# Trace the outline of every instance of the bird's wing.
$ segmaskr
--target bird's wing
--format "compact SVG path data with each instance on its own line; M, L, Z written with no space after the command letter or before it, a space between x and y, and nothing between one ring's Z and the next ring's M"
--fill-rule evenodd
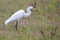
M5 22L6 25L11 22L15 21L22 18L25 12L23 11L25 10L20 10L16 12L7 20Z

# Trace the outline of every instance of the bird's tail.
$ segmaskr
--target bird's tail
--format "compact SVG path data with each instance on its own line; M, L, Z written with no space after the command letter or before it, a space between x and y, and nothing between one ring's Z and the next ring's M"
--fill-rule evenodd
M8 25L9 23L9 21L7 19L5 22L5 25Z

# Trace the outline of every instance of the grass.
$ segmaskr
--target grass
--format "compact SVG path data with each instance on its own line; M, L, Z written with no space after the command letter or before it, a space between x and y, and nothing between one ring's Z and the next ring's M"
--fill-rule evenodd
M8 25L8 26L5 26L4 23L6 19L8 19L15 12L21 9L23 9L26 10L26 8L32 3L34 3L34 0L0 0L0 40L60 40L60 27L59 26L60 26L60 0L38 0L36 2L37 4L35 9L33 9L33 11L30 17L26 19L22 19L22 20L21 19L18 26L19 34L16 32L15 28L14 28L15 22ZM56 31L54 31L56 26L57 27ZM52 37L52 34L54 34L54 36ZM55 32L55 34L53 32ZM53 30L52 30L53 27ZM52 33L51 32L52 32ZM52 38L52 39L51 39Z

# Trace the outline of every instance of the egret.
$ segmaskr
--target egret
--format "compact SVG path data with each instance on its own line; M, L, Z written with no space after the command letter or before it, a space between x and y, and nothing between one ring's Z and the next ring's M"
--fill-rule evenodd
M5 21L5 25L8 25L9 23L16 22L16 23L15 27L17 31L17 26L20 19L29 17L31 14L31 12L33 8L33 6L29 6L26 11L26 12L22 9L23 10L19 10L16 12L9 18Z

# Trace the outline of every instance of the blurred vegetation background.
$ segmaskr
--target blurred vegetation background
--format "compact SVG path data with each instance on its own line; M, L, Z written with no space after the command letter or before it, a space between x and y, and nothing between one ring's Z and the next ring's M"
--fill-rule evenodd
M4 0L0 0L0 40L60 40L60 0ZM5 23L5 19L6 21L12 14L21 9L25 10L26 12L26 8L32 3L33 5L35 1L36 1L36 8L32 10L34 11L32 12L31 16L26 19L24 19L20 20L18 27L19 34L17 33L14 27L15 23L15 22L10 24L7 26L5 26L4 21Z

